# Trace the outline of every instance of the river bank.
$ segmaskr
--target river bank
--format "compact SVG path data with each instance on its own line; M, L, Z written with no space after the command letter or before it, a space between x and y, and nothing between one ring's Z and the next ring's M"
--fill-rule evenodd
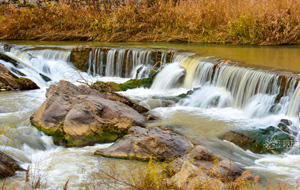
M24 8L14 8L14 6L1 5L0 22L0 39L4 40L73 40L115 42L187 42L245 44L274 45L299 44L300 19L299 14L300 2L295 0L283 1L270 0L272 1L253 1L249 0L237 1L224 0L220 1L199 0L195 1L170 1L159 0L155 1L141 1L139 4L134 1L127 1L123 4L106 3L90 4L82 5L75 3L64 4L48 3L38 7L32 6Z

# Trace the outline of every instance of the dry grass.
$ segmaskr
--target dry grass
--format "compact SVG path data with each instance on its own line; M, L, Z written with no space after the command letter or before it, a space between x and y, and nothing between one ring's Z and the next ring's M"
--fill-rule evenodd
M83 6L62 3L58 4L47 4L46 6L26 8L10 8L2 6L0 16L0 39L52 40L80 40L113 41L175 41L219 43L254 44L270 45L287 44L300 44L300 1L296 0L197 0L190 1L186 0L144 0L139 4L132 0L127 0L126 4L114 3L105 3L98 5L92 4Z
M221 177L213 176L215 177L209 176L211 178L204 183L198 182L196 186L178 186L176 182L165 169L163 169L162 165L150 161L145 168L126 167L121 170L112 164L106 169L99 167L98 169L88 176L88 180L85 184L85 190L96 190L111 189L116 190L120 189L137 190L183 190L187 189L202 190L219 190L218 182L225 181ZM283 183L279 182L275 184L269 179L268 184L263 184L259 183L259 178L258 176L251 180L246 179L252 174L248 171L245 171L242 176L230 182L230 181L225 182L225 186L222 187L227 190L261 190L265 189L272 190L282 190L299 189L299 185L291 185L287 182ZM207 172L203 169L199 168L199 176L201 172ZM182 179L176 179L180 181L186 180L184 174ZM191 181L188 178L187 182Z

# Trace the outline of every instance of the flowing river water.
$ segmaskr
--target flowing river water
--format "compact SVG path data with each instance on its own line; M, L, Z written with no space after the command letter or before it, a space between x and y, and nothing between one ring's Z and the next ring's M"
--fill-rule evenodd
M83 189L91 173L98 167L109 167L113 162L120 169L127 165L145 166L145 163L139 162L105 158L92 154L101 147L106 147L111 144L98 144L94 146L79 148L66 148L54 145L51 137L44 135L30 124L29 118L45 99L46 88L51 84L55 84L60 80L68 80L77 85L82 78L91 82L96 80L122 82L132 78L140 78L147 77L156 61L152 59L153 48L166 48L161 51L160 58L163 62L169 61L157 75L150 89L139 88L125 91L120 93L148 108L152 114L157 116L161 119L148 125L170 125L177 131L220 154L233 160L242 167L262 176L266 179L273 178L274 180L289 181L293 184L298 182L300 171L300 161L298 135L294 145L288 152L278 155L256 154L249 151L245 151L232 143L218 139L221 134L231 129L254 129L277 125L281 119L288 119L293 122L292 129L300 132L299 116L300 102L300 86L296 77L300 67L298 63L300 47L248 47L207 45L163 44L91 44L97 46L109 46L113 47L105 54L102 48L96 48L90 52L87 72L78 71L69 60L72 44L21 42L22 44L14 47L6 54L22 62L18 67L4 61L0 61L15 74L20 76L19 71L38 84L40 90L0 92L0 130L1 134L0 143L0 149L13 157L20 162L22 167L26 169L30 166L32 180L38 176L43 176L47 189L61 189L68 179L70 189ZM25 187L25 172L21 171L15 176L8 178L5 182L8 187L18 186L19 189ZM194 93L176 103L171 99L194 88L198 88ZM245 62L241 68L241 63L220 64L216 65L220 58ZM167 53L171 48L185 50L172 53L171 57L167 59ZM274 67L266 68L247 67L248 63ZM46 75L52 80L46 83L39 73ZM284 86L284 92L276 102L281 86ZM281 82L282 72L287 77L285 85ZM290 69L296 72L285 72Z

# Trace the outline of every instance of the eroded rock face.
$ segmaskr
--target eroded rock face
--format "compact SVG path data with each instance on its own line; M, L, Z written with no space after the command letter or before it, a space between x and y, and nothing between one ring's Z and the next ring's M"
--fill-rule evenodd
M91 46L81 46L83 45L75 47L71 50L70 60L74 65L77 68L83 71L87 71L88 67L87 65L89 58L90 50L91 52L92 48Z
M172 160L178 157L180 157L188 153L194 146L192 142L187 138L176 133L167 127L162 126L160 127L153 127L147 129L139 127L134 127L130 128L127 135L120 139L111 146L107 148L98 150L94 154L101 155L106 157L123 158L130 159L147 160L151 159L160 160Z
M3 178L15 175L15 172L19 170L23 170L17 163L16 161L9 156L2 152L0 152L0 178Z
M60 144L68 146L79 146L90 145L97 143L112 142L127 133L128 129L134 125L143 126L146 118L137 112L137 111L122 103L105 99L105 96L99 92L86 86L76 86L66 81L60 81L57 86L51 85L47 91L46 95L47 99L37 111L32 115L31 120L32 124L42 131L49 135L52 135L56 144Z

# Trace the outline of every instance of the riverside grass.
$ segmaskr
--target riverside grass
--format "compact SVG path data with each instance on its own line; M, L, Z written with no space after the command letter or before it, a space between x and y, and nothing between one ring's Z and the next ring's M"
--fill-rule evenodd
M196 0L191 1L185 0L142 0L140 4L135 1L129 0L125 4L117 3L113 4L112 1L103 1L103 4L90 4L84 5L60 3L56 4L47 3L43 6L36 7L16 8L2 5L0 12L0 40L80 40L110 42L188 42L219 43L248 44L271 45L296 44L300 45L300 0Z

